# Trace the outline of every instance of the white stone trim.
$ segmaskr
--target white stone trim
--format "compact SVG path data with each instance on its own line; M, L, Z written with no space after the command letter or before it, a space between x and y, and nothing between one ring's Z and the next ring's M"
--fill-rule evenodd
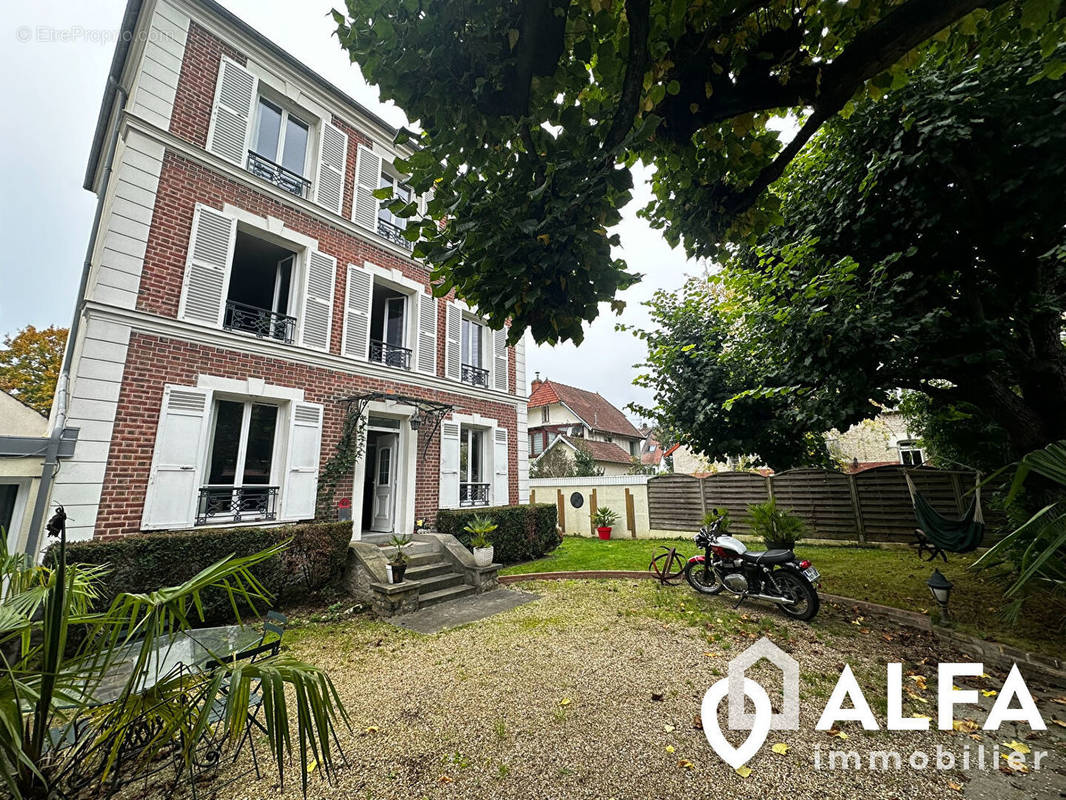
M218 392L256 398L265 398L293 402L304 402L304 390L299 388L280 386L267 383L264 379L251 377L242 380L232 379L202 373L197 376L196 388L209 389Z
M252 227L299 249L317 250L319 246L318 240L286 226L283 220L270 216L261 216L248 211L230 203L223 203L222 213L236 219L238 223Z

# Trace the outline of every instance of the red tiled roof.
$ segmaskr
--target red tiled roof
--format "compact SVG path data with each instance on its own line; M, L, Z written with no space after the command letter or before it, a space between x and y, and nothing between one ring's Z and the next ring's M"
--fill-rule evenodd
M593 430L614 433L634 438L643 438L641 432L635 428L622 412L597 393L544 379L535 389L528 400L528 407L532 408L561 402L567 406Z
M618 444L611 442L596 441L577 438L560 437L577 447L583 447L590 452L594 460L612 463L631 464L631 457Z

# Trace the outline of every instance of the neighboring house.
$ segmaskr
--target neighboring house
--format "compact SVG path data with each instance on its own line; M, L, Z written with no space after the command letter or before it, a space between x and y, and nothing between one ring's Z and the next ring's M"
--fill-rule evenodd
M586 445L604 474L624 474L630 470L633 460L640 458L644 436L626 417L622 412L597 393L549 380L540 380L539 372L532 382L528 406L529 455L536 458L557 444L572 448L580 444Z
M0 391L0 449L4 457L0 457L0 529L6 532L7 545L10 552L19 552L25 548L32 507L40 480L48 422L46 417L6 392Z
M662 471L666 469L664 458L664 449L656 437L652 428L645 424L638 429L644 437L640 455L641 463L644 467L649 467L657 471Z
M873 419L865 420L852 426L844 433L834 430L825 435L830 456L845 470L853 472L878 466L897 464L920 466L926 459L926 455L918 444L916 436L909 431L901 413L889 410L883 412Z
M411 531L418 517L432 517L438 507L519 503L528 497L524 353L452 296L433 298L428 270L412 256L412 244L403 237L404 220L392 216L371 193L386 185L411 196L392 161L409 152L393 145L396 130L212 0L130 0L101 108L84 186L103 200L71 368L68 425L81 429L76 455L57 475L51 501L66 505L70 538L114 537L155 530L313 519L319 471L334 453L351 403L367 414L365 454L323 504L351 508L355 538L365 531Z

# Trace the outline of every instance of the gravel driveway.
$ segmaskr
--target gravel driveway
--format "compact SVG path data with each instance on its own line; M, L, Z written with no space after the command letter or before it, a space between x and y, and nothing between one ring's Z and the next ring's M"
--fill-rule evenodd
M679 798L943 798L947 797L1054 798L1066 796L1066 729L1050 723L1051 730L1026 740L1029 728L1008 723L998 733L938 732L864 732L856 721L839 725L844 738L812 730L845 661L851 665L881 725L885 721L885 662L902 660L909 692L903 713L936 716L936 661L969 661L957 653L941 652L928 636L826 606L812 626L790 621L770 607L752 604L735 613L724 600L697 597L686 587L661 588L649 581L559 581L522 585L542 599L461 629L425 637L372 620L313 626L294 631L291 650L296 656L328 668L353 719L353 732L340 734L351 767L341 770L335 786L312 780L311 798ZM726 673L729 659L764 634L801 662L801 731L773 731L744 778L718 759L697 726L703 692ZM978 775L929 769L882 772L813 768L816 748L826 760L829 748L860 751L865 762L869 750L935 751L936 743L956 751L1014 741L1050 751L1039 772L1007 775L997 769ZM298 779L281 792L272 780L234 785L222 791L221 798L300 797ZM1066 706L1049 702L1066 691L1046 692L1031 684L1045 719L1066 718ZM781 683L765 664L748 672L778 697ZM1002 673L968 684L988 690L1000 688ZM789 746L783 755L771 750L776 742ZM961 708L957 716L984 717Z

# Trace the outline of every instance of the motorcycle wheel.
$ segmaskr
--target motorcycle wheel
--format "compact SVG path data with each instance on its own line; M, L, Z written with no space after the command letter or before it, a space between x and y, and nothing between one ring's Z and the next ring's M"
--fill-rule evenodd
M724 586L715 571L704 563L691 562L686 565L685 572L686 579L692 588L702 594L715 595L721 592Z
M789 598L791 602L778 603L781 610L790 617L803 621L808 621L814 618L820 609L820 599L814 587L802 575L790 570L781 570L773 573L773 578L785 596Z

